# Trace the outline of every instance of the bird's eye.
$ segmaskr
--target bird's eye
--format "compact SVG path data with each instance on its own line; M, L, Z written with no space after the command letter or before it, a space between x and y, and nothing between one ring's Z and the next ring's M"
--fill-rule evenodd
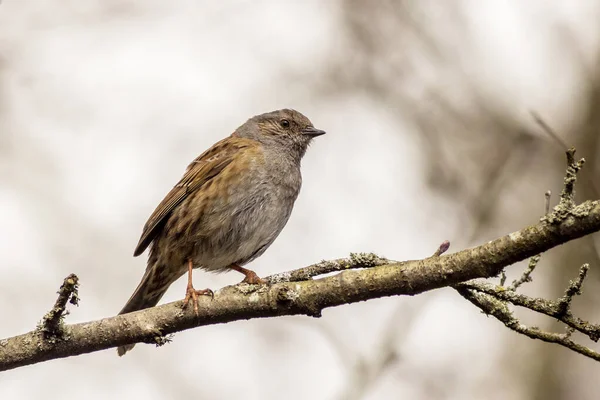
M284 119L280 121L281 126L284 128L288 128L290 127L290 123L289 120L285 119Z

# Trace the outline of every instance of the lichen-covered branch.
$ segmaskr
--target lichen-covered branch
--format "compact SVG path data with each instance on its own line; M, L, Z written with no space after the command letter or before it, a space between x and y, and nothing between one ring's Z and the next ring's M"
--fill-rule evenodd
M520 322L513 314L508 307L507 303L482 292L459 286L455 289L465 298L488 315L492 315L510 329L516 332L527 336L533 339L538 339L546 342L558 344L600 362L600 353L571 340L572 328L563 333L556 333L544 331L536 327L528 327Z
M505 287L500 286L481 281L471 281L457 285L457 288L481 293L492 297L498 301L525 308L544 315L557 319L573 329L585 335L595 342L600 339L600 324L594 324L583 320L575 316L571 313L570 309L564 306L564 297L554 301L541 298L535 298L516 292Z
M600 353L594 350L574 342L571 338L572 333L578 331L596 343L600 338L600 324L592 324L573 315L571 311L571 303L575 295L580 295L582 286L589 268L588 264L582 265L577 278L569 283L564 295L556 301L547 300L542 298L532 298L516 292L521 285L532 280L531 276L541 258L539 254L530 259L528 267L521 276L508 287L504 287L506 277L503 273L499 285L495 285L484 282L472 281L459 284L454 287L461 295L488 315L492 315L510 329L532 338L558 344L600 362ZM567 167L559 204L549 214L549 203L550 193L546 192L546 213L542 220L552 224L562 220L576 209L574 186L576 182L578 173L586 160L575 161L575 149L571 148L566 151ZM565 333L560 333L547 332L534 327L526 327L513 315L509 308L509 304L525 308L554 318L564 323L567 329ZM539 119L545 128L553 135L556 135Z
M141 342L163 344L170 334L191 328L252 318L273 317L283 315L299 315L320 316L322 309L386 296L411 295L476 279L497 276L505 267L567 242L600 230L600 201L588 201L569 209L552 219L544 219L535 224L477 247L451 254L404 262L390 262L373 255L355 254L349 258L320 263L309 267L268 278L270 284L262 286L240 285L226 287L217 291L213 300L204 297L200 300L198 317L193 311L182 312L180 301L132 313L89 322L62 326L60 339L47 341L39 329L0 341L0 371L48 360L82 354L128 344ZM336 274L316 279L308 279L323 273L341 271Z
M44 316L40 324L39 329L46 339L60 337L62 334L62 326L63 320L67 313L66 308L67 301L74 305L78 305L79 296L78 295L78 278L75 274L71 274L66 277L58 292L58 297L53 308Z
M541 255L538 254L530 258L527 269L523 273L520 278L515 280L510 286L509 289L514 291L518 289L522 284L532 281L531 275L535 269L541 258Z
M373 254L361 253L351 253L349 258L345 258L328 261L324 260L316 264L306 267L273 275L265 278L269 283L293 282L309 280L316 276L324 275L324 274L352 269L369 268L394 263L394 261L383 258Z
M570 308L572 300L575 295L581 295L582 293L581 289L584 281L587 275L589 268L589 264L586 263L581 266L578 277L574 280L570 282L567 288L563 297L558 300L557 305L559 315L564 315L570 312Z

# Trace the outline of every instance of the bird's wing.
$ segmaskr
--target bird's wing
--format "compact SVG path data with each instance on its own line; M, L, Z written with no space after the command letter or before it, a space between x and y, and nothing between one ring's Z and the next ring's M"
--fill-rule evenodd
M248 139L229 137L218 142L194 160L188 167L184 175L181 179L166 196L151 215L145 225L142 234L134 252L134 256L140 255L148 246L156 236L161 228L175 208L194 191L200 188L224 170L234 159L235 155L250 147L255 146L255 142Z

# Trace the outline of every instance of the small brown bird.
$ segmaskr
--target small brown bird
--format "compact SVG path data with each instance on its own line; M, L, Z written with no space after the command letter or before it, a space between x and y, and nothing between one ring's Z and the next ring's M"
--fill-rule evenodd
M158 206L145 225L133 256L139 256L150 244L150 251L146 270L139 285L119 314L123 314L155 306L172 283L187 272L188 278L184 307L192 300L195 312L198 312L198 295L214 295L210 289L196 290L192 283L192 270L197 267L212 272L237 271L245 275L243 282L254 284L264 283L255 272L242 267L263 254L276 238L287 222L301 186L300 162L313 138L326 132L315 128L309 119L295 110L283 109L250 118L230 136L216 143L192 162L183 177ZM118 347L120 357L132 348L134 344Z

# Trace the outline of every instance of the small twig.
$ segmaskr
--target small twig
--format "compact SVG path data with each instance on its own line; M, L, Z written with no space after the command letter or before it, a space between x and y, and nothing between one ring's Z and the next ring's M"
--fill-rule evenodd
M527 269L523 273L519 279L513 281L508 290L516 291L518 287L525 283L531 282L532 280L531 276L536 267L540 260L541 255L538 254L530 259ZM550 203L551 191L549 190L545 192L545 215L548 215L550 207ZM503 287L506 280L506 276L504 274L504 280L501 279L500 285Z
M528 267L523 273L519 279L513 281L508 290L514 291L523 284L527 282L531 282L532 280L531 275L535 269L537 265L540 260L541 256L539 254L532 257L529 261Z
M575 200L575 195L574 186L577 179L577 175L583 166L585 162L583 158L578 161L575 161L575 148L571 148L566 151L567 165L563 190L561 191L559 203L553 208L552 212L545 215L541 220L554 224L558 223L571 215L576 205Z
M79 301L78 292L78 278L75 274L71 274L66 277L58 292L58 297L53 308L42 318L41 330L45 338L54 337L60 337L62 334L61 324L66 314L66 304L69 302L74 305L78 305Z
M567 162L567 166L566 175L564 181L564 187L561 193L561 202L569 206L572 208L575 204L574 196L575 194L574 186L577 178L577 174L580 170L585 162L583 158L576 162L574 157L576 152L575 148L569 148L566 152Z
M352 269L357 269L370 268L378 266L385 265L397 262L376 255L372 253L351 253L349 258L344 258L328 261L324 260L319 263L302 268L269 276L264 279L271 283L293 282L309 280L316 276Z
M503 287L505 285L507 278L505 271L503 270L500 275L500 281L499 285Z
M586 263L581 266L578 277L574 280L570 282L568 287L565 292L564 296L558 300L558 308L560 314L567 314L570 310L570 306L574 296L583 294L581 288L586 277L589 269L589 264Z
M271 283L306 281L320 275L352 269L359 269L370 268L390 264L402 264L403 262L396 261L381 257L373 253L351 253L349 257L328 261L325 260L310 266L290 271L269 276L264 279ZM446 240L440 244L433 257L439 256L446 252L450 246L450 242Z
M438 257L440 256L448 250L450 246L450 242L447 240L443 241L437 249L432 256L433 257Z
M527 336L533 339L538 339L543 341L560 345L600 362L600 353L572 341L569 332L561 334L543 331L535 327L528 327L524 325L514 316L505 303L489 295L485 294L462 287L455 288L463 297L482 310L486 315L491 315L500 321L507 327L516 332Z

